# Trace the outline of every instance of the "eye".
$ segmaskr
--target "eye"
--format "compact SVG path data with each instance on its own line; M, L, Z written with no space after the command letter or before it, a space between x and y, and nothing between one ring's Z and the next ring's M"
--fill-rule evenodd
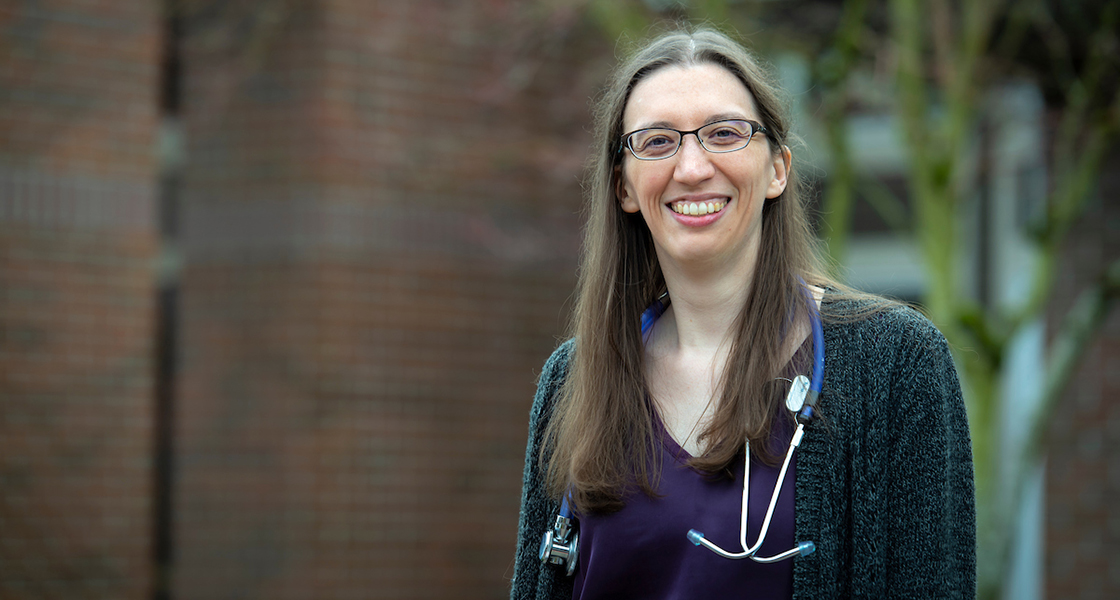
M712 145L723 146L741 144L749 137L750 129L749 125L745 124L729 123L719 123L703 133L704 141Z
M673 140L667 135L659 133L653 133L638 137L638 146L643 149L650 148L655 148L661 146L674 144Z
M670 153L677 147L677 138L675 132L668 130L644 130L636 133L632 135L630 140L632 149L641 156L657 156Z

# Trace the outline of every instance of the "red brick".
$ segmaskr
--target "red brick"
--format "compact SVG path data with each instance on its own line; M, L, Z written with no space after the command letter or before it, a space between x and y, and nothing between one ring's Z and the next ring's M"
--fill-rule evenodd
M155 166L152 154L155 130L157 7L148 1L93 4L78 2L24 3L4 13L5 35L0 41L6 52L0 74L0 88L6 91L0 106L0 224L0 482L0 530L0 598L144 598L150 595L152 342L155 238L153 214Z
M527 416L536 374L563 329L574 276L580 167L587 144L586 106L599 76L578 87L580 64L547 59L529 88L501 90L510 66L501 32L524 24L518 8L496 23L492 7L424 1L412 3L321 2L284 24L262 72L250 76L237 57L218 60L187 39L185 116L191 156L183 190L189 204L183 245L189 255L182 282L183 360L179 393L180 477L177 489L175 596L185 598L255 597L480 598L505 595L514 543ZM575 100L571 127L554 129L548 98ZM256 84L283 86L284 94L255 94ZM434 132L445 132L438 147L424 142Z
M1120 550L1120 522L1113 518L1111 501L1120 496L1120 479L1110 466L1120 464L1120 429L1114 416L1120 413L1120 394L1116 393L1117 374L1120 370L1120 311L1115 310L1098 331L1051 422L1046 491L1046 596L1056 598L1110 598L1120 596L1120 580L1114 574L1117 570L1114 558ZM1056 325L1076 299L1076 294L1096 280L1105 267L1120 258L1120 244L1114 226L1120 219L1120 207L1112 199L1120 192L1119 157L1114 154L1104 166L1096 200L1071 233L1059 272L1058 292L1051 313L1051 323Z

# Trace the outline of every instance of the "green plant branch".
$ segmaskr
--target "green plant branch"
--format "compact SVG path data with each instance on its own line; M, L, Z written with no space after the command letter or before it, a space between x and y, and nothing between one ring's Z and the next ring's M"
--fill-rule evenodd
M1040 252L1028 301L1014 314L1007 318L1015 327L1031 318L1042 310L1049 298L1053 283L1056 257L1073 223L1082 213L1101 168L1105 156L1120 132L1120 96L1113 99L1112 105L1104 109L1098 121L1083 134L1084 141L1077 153L1078 161L1073 165L1068 161L1062 161L1065 170L1054 175L1055 187L1046 215L1047 219L1037 240ZM1081 105L1068 105L1065 112L1082 110Z
M1094 94L1098 93L1102 77L1106 76L1111 67L1109 59L1115 51L1108 42L1107 37L1116 28L1120 8L1114 3L1106 7L1100 19L1101 27L1092 35L1087 59L1081 77L1071 72L1067 86L1066 107L1056 133L1054 165L1058 174L1074 171L1081 155L1079 141L1093 112L1091 106Z
M1035 0L1030 5L1034 23L1048 51L1048 55L1052 58L1053 74L1063 88L1068 88L1073 80L1076 79L1073 61L1073 53L1066 35L1062 32L1060 26L1051 13L1047 2L1043 0Z
M1019 2L1014 2L1007 5L1007 15L1004 28L999 38L992 41L993 55L1007 61L1011 61L1017 52L1021 49L1027 33L1031 29L1035 8L1031 5Z
M609 40L616 42L627 34L633 35L642 33L649 27L650 21L644 11L630 2L621 2L614 0L582 0L587 2L587 10L592 20L605 34Z
M979 349L979 358L989 365L993 371L998 370L1002 365L1002 359L1014 329L985 311L983 307L977 302L959 302L958 307L958 319L963 332L968 334Z
M954 71L955 77L949 82L946 101L948 105L948 124L946 136L946 150L959 161L960 154L954 151L963 147L972 128L975 112L975 97L981 60L989 42L998 0L975 0L964 3L963 32L959 50L956 54L957 67ZM953 169L952 175L955 179L957 169Z
M918 241L925 260L929 284L925 305L934 321L948 328L953 328L952 307L955 297L952 255L956 247L953 220L952 200L947 198L949 171L942 139L934 136L934 129L930 122L927 85L923 70L922 52L924 35L923 19L917 0L891 0L892 39L897 61L896 79L898 94L897 111L904 133L909 156L909 167L915 219L922 224L918 231ZM955 331L943 331L951 341L957 337Z
M825 89L822 109L830 158L830 167L828 181L822 202L826 230L828 234L828 250L834 266L840 264L846 254L854 195L854 171L847 143L849 137L847 125L848 92L847 85L852 68L859 55L861 34L866 7L866 0L851 0L845 4L835 40L835 51L825 53L815 64L816 77Z

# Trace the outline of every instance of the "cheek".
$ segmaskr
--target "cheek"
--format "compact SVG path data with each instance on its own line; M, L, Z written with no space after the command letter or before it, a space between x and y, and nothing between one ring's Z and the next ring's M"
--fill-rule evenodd
M641 165L629 169L624 172L624 180L629 192L636 195L641 200L657 199L667 184L669 176L660 169L644 168L649 165Z

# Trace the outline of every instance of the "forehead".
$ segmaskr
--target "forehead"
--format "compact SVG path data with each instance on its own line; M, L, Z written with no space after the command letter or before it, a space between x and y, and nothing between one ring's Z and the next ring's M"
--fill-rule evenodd
M658 69L637 83L631 92L623 114L623 131L653 126L665 126L692 129L718 118L744 118L757 120L757 112L752 95L738 78L724 67L711 63L704 63L696 65L674 65Z

